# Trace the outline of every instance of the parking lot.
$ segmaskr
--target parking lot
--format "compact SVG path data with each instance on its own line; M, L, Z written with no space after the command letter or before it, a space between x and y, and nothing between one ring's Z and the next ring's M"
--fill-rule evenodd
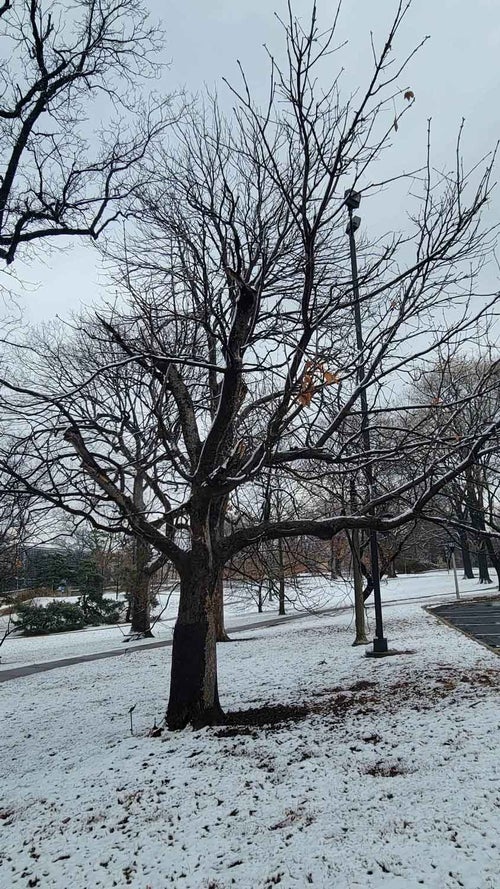
M500 651L500 598L466 603L459 602L436 607L432 609L433 613L444 619L458 629L474 637L479 641Z

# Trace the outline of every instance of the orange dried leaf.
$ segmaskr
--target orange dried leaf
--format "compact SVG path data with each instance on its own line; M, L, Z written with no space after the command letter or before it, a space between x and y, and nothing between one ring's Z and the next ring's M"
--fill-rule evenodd
M324 381L326 385L330 385L331 384L340 382L340 379L337 374L328 371L324 371Z
M313 388L300 392L296 400L303 406L307 406L311 403L314 392Z

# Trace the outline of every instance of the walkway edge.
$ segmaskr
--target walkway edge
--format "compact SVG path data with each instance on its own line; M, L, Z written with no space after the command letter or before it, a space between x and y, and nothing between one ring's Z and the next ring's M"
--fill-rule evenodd
M120 648L65 658L57 660L37 663L0 670L0 683L19 678L81 663L96 661L102 659L127 655L132 652L156 649L172 646L172 639L161 641L127 646ZM341 613L349 610L349 606L340 606L336 608L326 609L316 612L303 612L262 621L242 624L227 628L230 633L241 632L261 628L267 628L297 620L315 616L319 614Z

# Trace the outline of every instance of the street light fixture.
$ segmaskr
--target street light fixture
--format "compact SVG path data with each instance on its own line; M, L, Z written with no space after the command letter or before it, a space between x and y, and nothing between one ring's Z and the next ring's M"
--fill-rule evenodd
M353 211L359 208L362 194L351 189L345 192L344 201L348 211L349 219L346 231L349 237L356 336L356 340L359 357L357 369L357 382L360 389L361 417L362 415L361 430L363 447L367 460L365 468L365 473L369 500L373 500L374 492L374 482L373 469L369 456L371 452L369 417L366 389L363 385L365 374L365 364L363 355L364 345L359 298L359 287L355 233L359 227L361 220L359 216L354 216ZM376 630L372 650L366 652L370 656L382 656L388 653L388 647L387 640L384 636L380 584L380 576L377 534L375 530L370 529L370 546L371 568L374 598Z

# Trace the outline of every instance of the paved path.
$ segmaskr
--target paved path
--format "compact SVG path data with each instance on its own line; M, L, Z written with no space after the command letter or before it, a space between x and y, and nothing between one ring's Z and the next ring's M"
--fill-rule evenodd
M121 647L83 655L77 655L56 660L37 663L5 669L0 669L0 684L10 680L48 671L66 666L126 655L133 651L138 651L168 647L172 646L172 639L162 641L125 644ZM268 628L288 622L315 616L340 613L352 610L350 605L297 613L256 622L252 621L228 627L228 632L234 633L263 628ZM449 597L451 593L442 593L435 595L425 595L420 597L402 598L382 601L384 608L400 604L410 604L414 602L431 602L441 598L445 595ZM443 605L443 609L457 607L453 605ZM368 606L373 608L373 603L369 601ZM442 609L432 609L438 612ZM500 634L498 640L500 648ZM485 592L491 588L486 588Z
M71 665L125 655L131 652L168 647L172 646L172 639L161 641L138 644L132 643L126 644L122 647L84 655L78 655L61 659L32 664L0 670L0 683L10 680ZM318 612L304 612L256 622L254 621L228 627L228 632L234 633L243 631L276 626L288 622L314 616L319 613L323 614L340 613L351 610L351 606L344 606L335 608L325 609Z
M432 612L443 619L457 629L463 632L500 653L500 598L491 600L466 603L458 602L431 608Z

